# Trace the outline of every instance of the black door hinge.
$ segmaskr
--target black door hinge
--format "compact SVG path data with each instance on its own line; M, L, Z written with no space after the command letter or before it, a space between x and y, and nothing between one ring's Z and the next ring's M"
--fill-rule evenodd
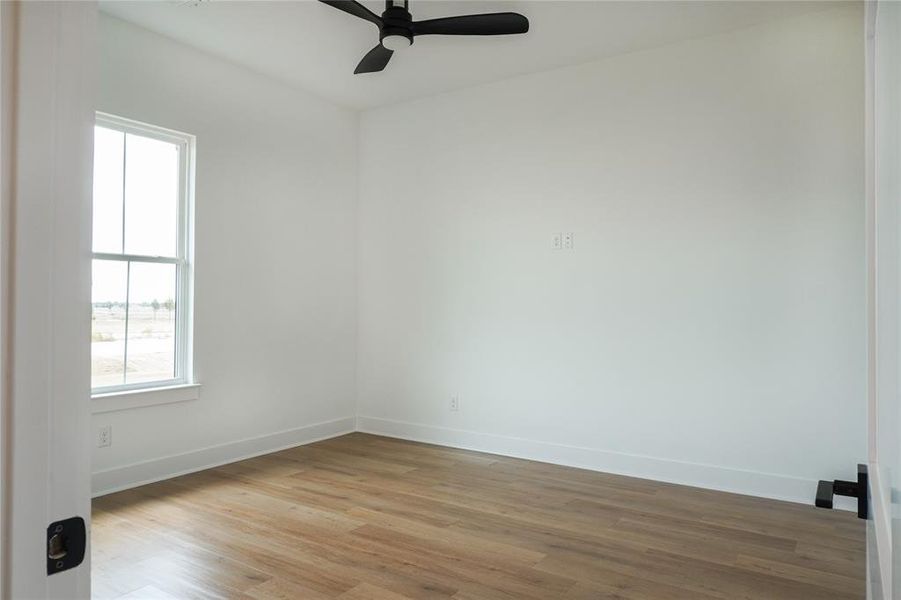
M74 517L52 523L47 529L46 549L47 553L47 574L50 575L76 567L81 564L84 558L86 547L86 531L84 519L80 517Z
M869 492L868 487L868 470L866 464L858 464L857 477L857 482L838 480L831 481L821 480L818 484L815 503L817 507L833 509L833 495L852 497L857 498L857 513L859 518L868 519Z

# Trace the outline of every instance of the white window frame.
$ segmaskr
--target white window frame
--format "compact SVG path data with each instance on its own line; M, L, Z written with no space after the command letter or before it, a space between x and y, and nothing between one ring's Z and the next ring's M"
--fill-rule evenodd
M92 259L126 262L161 263L176 265L175 375L172 379L92 388L92 396L95 401L94 413L116 409L104 401L113 396L128 395L129 399L124 408L196 398L196 394L184 394L184 388L197 388L193 371L193 281L194 277L193 244L195 136L180 132L97 111L94 125L172 143L179 147L179 189L176 257L171 257L118 253L92 252ZM159 394L170 389L178 390L178 400L173 400ZM136 400L137 395L144 396L143 392L154 392ZM127 362L127 339L125 358Z

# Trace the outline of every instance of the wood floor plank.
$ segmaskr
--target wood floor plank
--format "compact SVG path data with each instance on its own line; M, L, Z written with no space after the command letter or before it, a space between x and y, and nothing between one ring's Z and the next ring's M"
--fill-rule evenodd
M178 596L172 595L152 585L146 585L132 592L120 597L121 600L180 600Z
M339 596L339 600L410 600L409 597L401 595L367 583L363 583L358 586Z
M305 600L331 600L334 596L323 593L311 587L294 582L284 578L274 577L271 579L258 585L245 590L244 595L255 600L295 600L301 598Z
M628 600L855 600L865 598L865 524L850 513L595 472L363 434L352 434L97 498L94 502L92 532L93 589L96 600L238 599L243 600L557 600L619 599Z

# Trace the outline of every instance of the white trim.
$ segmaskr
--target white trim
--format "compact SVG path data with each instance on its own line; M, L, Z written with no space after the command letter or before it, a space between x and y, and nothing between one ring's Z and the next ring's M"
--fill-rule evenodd
M817 481L809 479L638 455L537 441L520 438L426 425L366 416L357 416L357 431L373 434L560 465L702 488L807 504L813 504ZM857 508L852 504L841 502L836 498L836 508L850 510Z
M15 91L13 74L15 63L14 54L16 49L14 38L18 7L14 3L0 2L0 481L4 482L0 495L0 598L9 597L10 587L7 583L10 579L10 566L8 558L11 548L9 499L11 495L12 471L10 465L12 445L11 427L12 405L10 394L10 350L9 343L12 312L9 303L11 284L10 269L12 262L10 258L11 240L11 211L14 189L11 183L14 166L13 156L15 145L12 126L14 118L13 107Z
M594 449L524 439L365 416L349 417L149 460L95 472L92 476L92 493L95 497L203 470L358 431L366 433L578 468L671 483L811 505L818 481L809 479ZM857 510L853 501L836 498L836 509Z
M881 360L881 337L895 341L898 333L885 326L884 321L890 323L897 313L897 297L882 306L878 297L883 286L892 284L895 257L890 257L885 265L879 249L887 243L880 239L880 223L884 204L890 207L894 199L878 196L877 171L881 157L877 147L879 127L889 126L879 121L877 100L880 94L878 75L879 58L877 42L880 2L868 1L864 3L865 85L865 222L867 285L867 377L868 447L870 518L867 529L867 597L873 600L881 600L892 597L894 582L894 553L893 542L891 473L880 465L884 458L891 464L890 457L880 457L880 437L883 445L897 451L897 427L887 422L885 416L880 424L880 405L891 406L898 404L897 389L885 394L880 388L880 362L884 362L893 372L897 373L896 352L893 360Z
M183 475L266 454L347 434L353 432L355 423L354 416L339 419L280 432L204 448L185 453L168 456L96 472L92 476L92 495L95 497Z
M183 143L187 140L194 140L196 136L180 131L166 128L100 111L96 111L95 116L95 123L107 128L117 130L126 133L135 133L163 141L179 144Z
M891 575L893 550L892 546L891 491L885 487L883 473L877 463L870 463L868 475L870 502L872 512L873 528L866 533L875 537L875 543L867 547L876 549L876 557L867 557L874 561L870 567L875 567L875 572L868 571L868 577L872 575L879 578L878 584L879 588L873 587L873 600L880 600L887 597L891 597L887 590L891 590L892 580ZM867 581L871 585L877 582Z
M94 252L93 259L100 260L130 262L162 263L169 264L179 264L180 259L174 257L156 256L150 256L130 254L122 254Z
M200 395L201 384L188 384L151 388L146 387L131 390L92 395L91 410L92 414L97 414L167 404L189 401L198 399Z

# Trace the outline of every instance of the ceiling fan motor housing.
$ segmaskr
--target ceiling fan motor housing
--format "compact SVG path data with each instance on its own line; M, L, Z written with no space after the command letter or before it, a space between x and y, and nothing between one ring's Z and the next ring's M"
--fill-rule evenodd
M410 12L404 8L399 6L390 6L383 12L382 17L383 25L380 31L380 42L390 36L399 36L407 38L412 46L414 39L412 22L412 16Z

